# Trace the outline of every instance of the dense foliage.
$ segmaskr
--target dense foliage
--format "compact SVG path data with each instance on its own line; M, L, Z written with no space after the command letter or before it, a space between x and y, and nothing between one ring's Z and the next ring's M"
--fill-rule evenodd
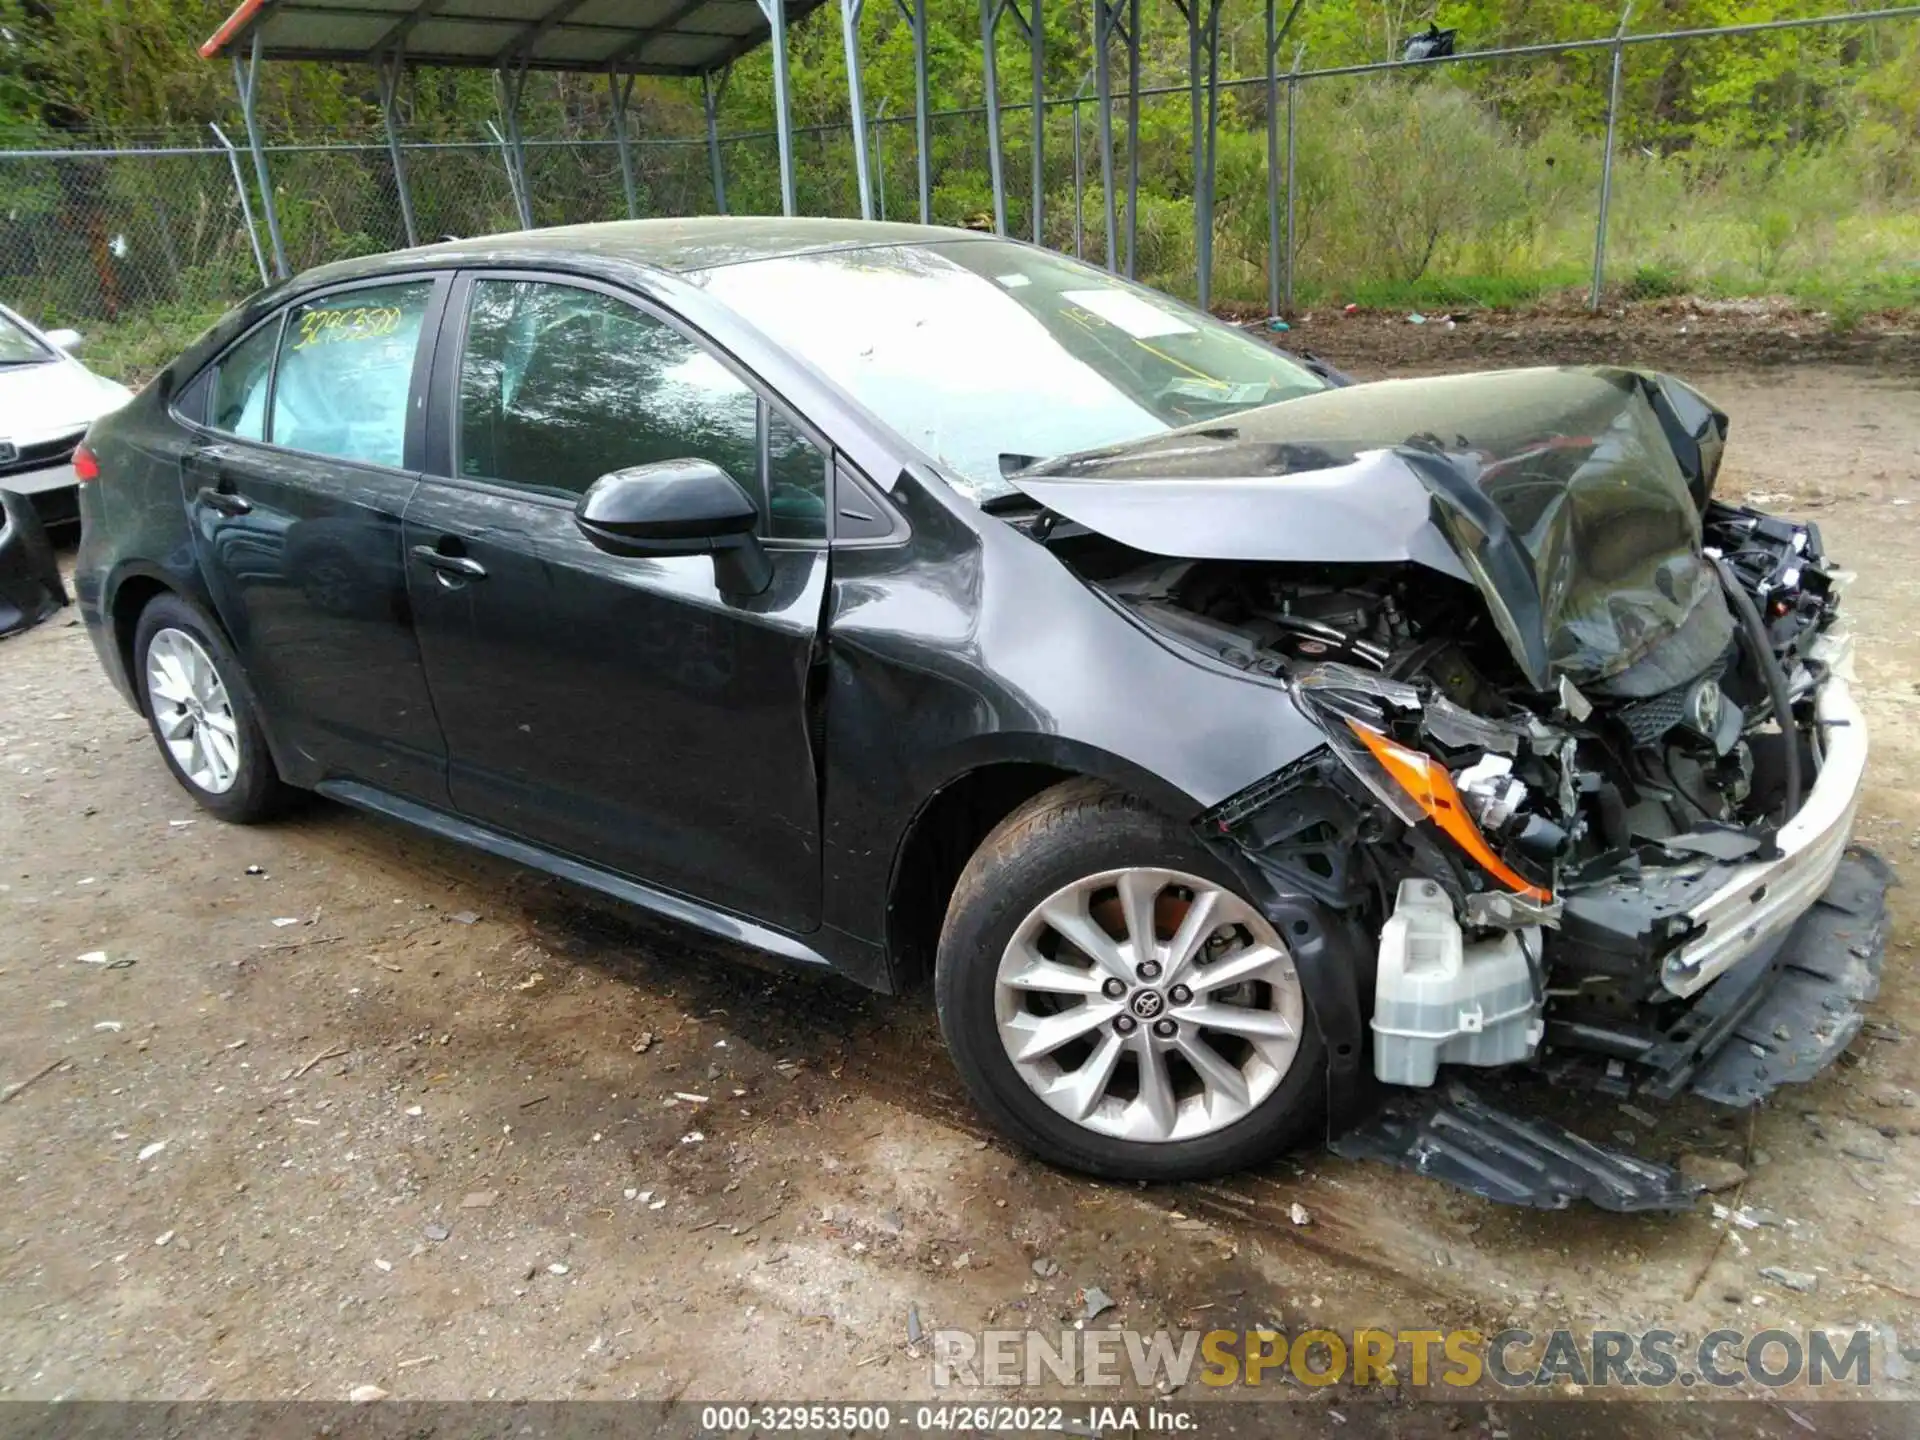
M1609 279L1632 292L1795 290L1849 313L1920 296L1920 20L1631 47L1624 68ZM1590 261L1610 56L1591 52L1305 83L1299 92L1297 221L1301 294L1420 301L1519 299L1580 280ZM236 125L231 73L194 52L228 9L228 0L0 0L0 118L13 146L207 139L206 122ZM1434 6L1383 0L1308 0L1281 63L1303 46L1307 69L1390 57L1431 21L1459 30L1461 50L1612 34L1620 12L1599 0L1466 0ZM1183 9L1146 0L1143 84L1177 89L1143 106L1138 268L1143 277L1190 293L1194 260L1187 33ZM513 221L495 150L484 143L497 102L487 75L427 71L412 78L403 101L409 136L474 145L421 158L412 175L424 230L461 233ZM1063 103L1091 90L1090 5L1042 2L1047 84L1043 239L1102 259L1105 237L1092 105ZM529 160L539 222L622 214L620 184L604 139L611 118L603 77L534 77L523 114L526 134L583 142L535 149ZM276 194L296 263L398 242L390 172L378 147L340 155L275 157ZM831 3L796 26L792 48L801 209L851 214L855 198L838 6ZM1215 296L1254 299L1266 293L1266 91L1256 82L1223 92ZM712 207L697 88L687 81L642 78L634 106L643 212L680 213ZM869 115L878 116L887 213L898 219L917 214L910 35L894 4L873 0L862 27ZM283 139L374 138L379 114L370 68L271 65L260 108L271 135ZM764 48L740 65L723 95L729 199L734 210L777 209L769 62ZM978 113L941 113L933 122L934 219L961 223L990 211L985 124ZM967 111L982 99L979 8L972 0L932 0L931 75L935 111ZM1637 33L1831 12L1848 0L1643 0L1631 17ZM1238 0L1222 8L1221 77L1256 78L1263 72L1263 7ZM1010 229L1029 234L1029 116L1013 107L1005 119ZM0 170L12 206L72 204L73 181L30 180L17 164ZM1003 99L1015 106L1026 94L1025 40L1007 23L999 38ZM1074 217L1076 118L1082 141L1081 226Z

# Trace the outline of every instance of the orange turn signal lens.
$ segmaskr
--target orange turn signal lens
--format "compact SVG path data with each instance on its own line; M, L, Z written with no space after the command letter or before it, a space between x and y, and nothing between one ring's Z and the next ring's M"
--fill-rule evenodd
M1435 824L1477 863L1510 890L1543 903L1552 901L1551 892L1535 885L1513 870L1492 850L1464 806L1449 773L1439 762L1422 752L1403 746L1350 719L1345 722L1385 771Z

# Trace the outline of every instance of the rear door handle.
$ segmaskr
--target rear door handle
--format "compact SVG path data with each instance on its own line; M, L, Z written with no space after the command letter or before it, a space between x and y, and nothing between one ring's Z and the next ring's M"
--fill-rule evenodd
M429 545L422 544L413 547L412 552L414 556L429 567L445 574L469 580L480 580L486 578L487 572L484 566L468 556L446 554Z
M198 501L218 513L229 516L242 516L250 513L253 507L247 498L232 491L213 487L202 487L197 494Z

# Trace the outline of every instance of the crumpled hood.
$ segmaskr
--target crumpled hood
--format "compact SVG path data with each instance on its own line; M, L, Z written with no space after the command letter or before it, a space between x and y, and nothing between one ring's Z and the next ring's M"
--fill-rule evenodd
M1696 673L1732 639L1733 620L1700 546L1700 518L1721 459L1727 419L1697 392L1669 376L1614 368L1570 366L1388 381L1330 390L1139 441L1045 461L1009 477L1010 484L1057 514L1133 548L1173 558L1284 562L1415 563L1476 585L1529 684L1546 691L1557 677L1646 694Z
M0 366L0 440L27 445L84 429L98 416L121 406L131 394L125 387L90 372L79 364L58 359L41 363Z

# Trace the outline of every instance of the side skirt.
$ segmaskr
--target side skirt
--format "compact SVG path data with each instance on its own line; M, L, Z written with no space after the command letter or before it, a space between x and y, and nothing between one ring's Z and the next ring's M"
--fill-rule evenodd
M357 782L331 779L314 787L318 793L356 808L404 822L450 840L529 867L714 936L803 965L837 970L831 961L801 941L785 933L705 905L693 899L654 888L593 865Z

